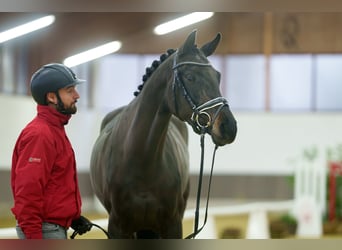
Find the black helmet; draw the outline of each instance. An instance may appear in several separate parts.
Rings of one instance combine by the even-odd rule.
[[[80,83],[84,82],[84,80],[78,79],[73,71],[69,68],[62,64],[56,63],[52,63],[43,66],[33,74],[30,85],[31,87],[31,92],[34,99],[37,103],[43,105],[47,105],[46,98],[46,94],[49,92],[56,92],[60,89],[69,86],[76,85]]]

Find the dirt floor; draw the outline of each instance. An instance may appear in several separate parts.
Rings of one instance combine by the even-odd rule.
[[[237,216],[215,217],[215,223],[217,227],[216,229],[218,233],[218,235],[222,235],[225,230],[233,228],[241,230],[239,234],[240,237],[243,237],[245,233],[245,229],[248,217],[247,216]],[[99,229],[94,226],[91,231],[83,235],[77,235],[75,239],[107,239],[106,235]],[[0,228],[14,228],[16,222],[12,216],[8,217],[0,217]],[[193,219],[183,220],[183,237],[185,237],[192,233],[193,229]],[[92,213],[83,214],[93,222],[107,218],[105,214]],[[68,230],[69,238],[74,230]],[[198,225],[201,226],[203,222],[201,220]],[[17,237],[12,237],[15,238]]]
[[[229,215],[213,216],[212,219],[213,221],[208,220],[203,231],[209,227],[214,227],[213,229],[218,239],[245,239],[248,221],[248,214],[242,214],[238,215]],[[0,215],[0,229],[14,229],[16,223],[14,218],[9,209],[2,208]],[[83,215],[90,219],[94,223],[99,222],[103,222],[100,226],[106,229],[106,223],[107,217],[106,213],[102,212],[85,212]],[[77,235],[75,239],[107,239],[106,235],[99,229],[94,226],[91,231],[83,235]],[[183,237],[184,238],[193,232],[194,219],[190,216],[190,219],[183,219]],[[333,234],[331,235],[325,235],[321,238],[327,238],[340,239],[342,238],[342,234]],[[280,213],[268,213],[268,220],[269,222],[280,216]],[[69,238],[74,230],[68,230]],[[201,227],[203,223],[202,218],[199,222],[199,227]],[[15,234],[13,237],[6,237],[6,239],[11,238],[16,238]],[[287,236],[287,238],[295,238],[295,236]],[[220,203],[216,201],[215,205],[220,205]],[[193,208],[192,204],[189,208]],[[5,238],[0,235],[0,238]],[[210,208],[209,213],[210,215]]]

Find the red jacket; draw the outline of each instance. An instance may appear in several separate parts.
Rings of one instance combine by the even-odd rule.
[[[80,217],[81,209],[81,199],[78,184],[74,152],[70,143],[66,135],[64,127],[68,122],[71,116],[62,114],[54,109],[47,106],[37,105],[37,116],[23,129],[16,142],[12,158],[11,185],[14,198],[14,207],[11,209],[19,225],[25,234],[26,238],[42,238],[42,222],[48,222],[57,224],[66,228],[70,227],[72,220]]]

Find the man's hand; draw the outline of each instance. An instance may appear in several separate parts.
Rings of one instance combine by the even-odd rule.
[[[88,219],[83,216],[80,216],[80,218],[72,221],[71,228],[75,230],[79,235],[81,235],[91,230],[92,226],[92,224]]]

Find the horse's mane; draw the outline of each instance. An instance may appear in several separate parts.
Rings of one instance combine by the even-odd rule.
[[[134,96],[138,96],[140,92],[141,92],[143,88],[145,83],[152,74],[158,67],[158,66],[166,60],[169,56],[173,54],[176,50],[172,49],[168,49],[167,52],[167,53],[162,54],[160,57],[160,61],[158,60],[154,60],[151,65],[151,66],[146,68],[146,72],[143,76],[142,79],[143,83],[138,86],[138,90],[134,92]]]

